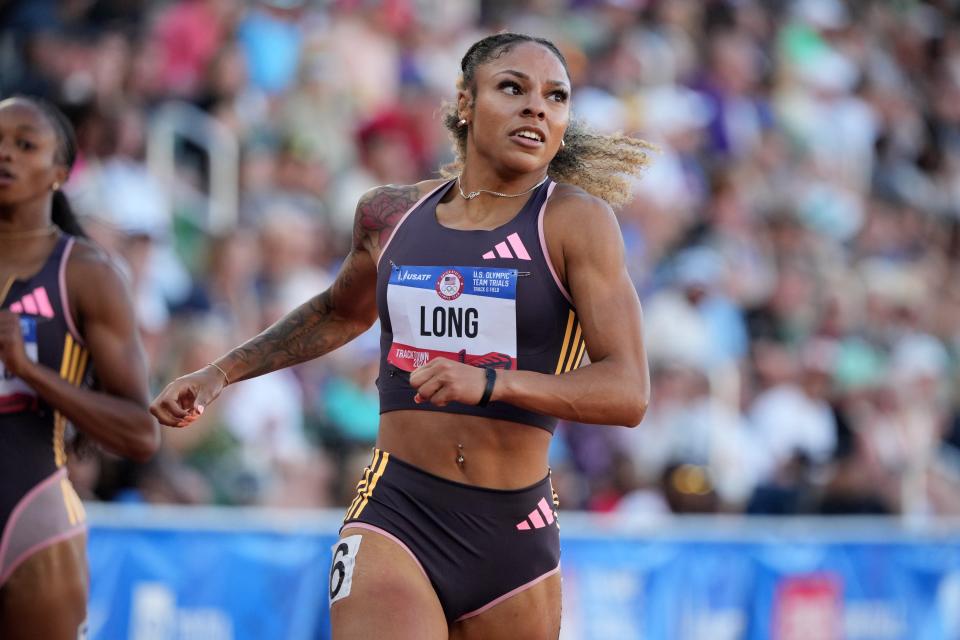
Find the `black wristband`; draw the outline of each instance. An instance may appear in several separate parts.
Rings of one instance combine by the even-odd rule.
[[[493,392],[496,380],[496,369],[490,367],[485,368],[486,384],[481,398],[477,405],[482,407],[486,406],[489,402]]]

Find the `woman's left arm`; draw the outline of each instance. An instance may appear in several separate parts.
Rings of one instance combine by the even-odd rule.
[[[547,233],[557,239],[550,244],[561,249],[563,272],[581,324],[591,364],[571,372],[557,375],[525,371],[499,371],[490,401],[503,401],[525,409],[563,419],[586,423],[635,426],[642,420],[649,400],[650,387],[647,361],[642,335],[642,313],[639,300],[625,265],[623,241],[619,226],[610,207],[600,199],[580,192],[564,196],[550,216]],[[418,388],[420,400],[440,405],[453,401],[475,404],[480,400],[485,384],[484,372],[448,360],[436,359],[411,374],[411,384]]]
[[[99,385],[96,390],[84,389],[72,385],[52,369],[26,360],[17,375],[35,390],[51,406],[59,411],[80,430],[96,440],[111,452],[141,462],[150,458],[159,446],[159,426],[148,410],[148,389],[145,356],[139,336],[130,292],[125,279],[107,257],[91,247],[77,242],[67,270],[67,281],[73,294],[71,298],[90,357],[95,365]]]

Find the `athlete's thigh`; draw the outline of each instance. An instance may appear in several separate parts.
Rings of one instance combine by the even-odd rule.
[[[89,588],[85,546],[86,534],[77,535],[34,553],[16,569],[0,590],[0,637],[4,640],[76,640],[83,637]]]
[[[512,596],[480,614],[455,623],[451,625],[450,640],[558,640],[560,629],[561,607],[561,574],[558,572],[532,587]]]
[[[343,531],[334,551],[330,575],[331,622],[333,640],[368,640],[372,638],[389,638],[399,640],[446,640],[448,631],[442,608],[431,584],[407,550],[394,540],[374,531],[349,526]]]

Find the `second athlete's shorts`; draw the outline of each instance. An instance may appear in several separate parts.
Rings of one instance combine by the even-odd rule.
[[[556,498],[549,476],[529,487],[516,490],[497,490],[462,484],[427,473],[378,449],[374,449],[373,457],[358,486],[357,495],[348,509],[343,527],[367,529],[383,534],[397,542],[413,557],[435,589],[449,623],[477,615],[559,571],[560,548]]]
[[[21,496],[6,520],[0,519],[0,588],[17,568],[33,554],[59,542],[86,533],[86,518],[83,506],[68,478],[66,467],[62,467]]]

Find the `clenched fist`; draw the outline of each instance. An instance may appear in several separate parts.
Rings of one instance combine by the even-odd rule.
[[[450,402],[457,402],[474,406],[480,402],[486,385],[486,374],[484,369],[443,358],[435,358],[411,373],[409,382],[417,392],[415,402],[428,402],[441,407],[445,406]]]
[[[33,364],[26,352],[21,327],[21,320],[19,315],[9,311],[0,311],[0,360],[3,364],[7,377],[21,377],[26,368]]]
[[[209,366],[174,380],[155,398],[150,407],[150,411],[161,424],[174,427],[186,427],[202,415],[205,407],[218,397],[226,385],[226,380],[216,368]]]

